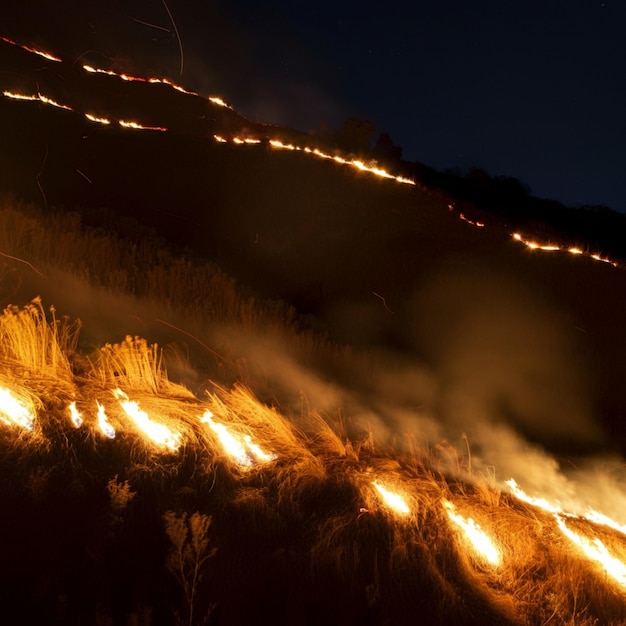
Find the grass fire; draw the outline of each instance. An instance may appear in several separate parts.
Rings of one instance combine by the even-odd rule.
[[[619,428],[624,398],[623,321],[626,315],[624,258],[534,222],[512,223],[421,182],[418,169],[375,152],[337,147],[326,137],[246,120],[218,96],[205,96],[155,72],[131,71],[131,61],[88,50],[74,56],[2,35],[0,49],[17,65],[0,77],[0,115],[6,113],[7,139],[0,148],[0,496],[3,514],[1,596],[6,623],[89,624],[520,624],[581,625],[626,623],[626,442]]]

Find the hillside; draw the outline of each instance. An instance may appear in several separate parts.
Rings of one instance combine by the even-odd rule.
[[[253,619],[288,624],[341,623],[622,623],[624,614],[623,456],[624,452],[626,272],[580,241],[545,240],[556,250],[539,250],[531,231],[514,237],[505,223],[473,208],[462,214],[452,198],[392,171],[382,176],[375,163],[322,144],[306,133],[249,122],[222,103],[138,76],[125,81],[116,69],[72,60],[49,60],[15,42],[0,42],[4,98],[0,98],[3,303],[1,367],[2,378],[31,417],[13,418],[2,408],[2,498],[11,534],[2,544],[5,611],[29,623],[172,623],[202,623],[245,624]],[[168,445],[141,432],[142,418],[131,418],[116,387],[171,431]],[[574,533],[613,556],[613,571],[590,562],[572,537]],[[469,539],[476,522],[493,537],[495,553],[476,551]],[[223,449],[219,424],[242,437],[234,454]],[[512,476],[529,492],[559,503],[545,507],[504,482]],[[588,514],[587,505],[618,519],[612,529]],[[114,439],[106,436],[100,404],[117,432]],[[384,498],[385,487],[404,498],[396,509]],[[68,407],[73,400],[84,417],[72,422]]]

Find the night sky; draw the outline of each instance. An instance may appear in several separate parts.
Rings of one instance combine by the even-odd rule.
[[[452,0],[378,4],[378,9],[352,1],[326,2],[223,2],[223,9],[197,9],[198,23],[187,22],[192,13],[172,1],[169,6],[180,23],[181,38],[189,56],[197,52],[206,66],[207,79],[215,71],[236,108],[254,120],[290,124],[307,131],[326,124],[335,129],[350,115],[369,119],[403,148],[406,160],[418,160],[437,169],[481,167],[494,175],[511,175],[529,185],[534,195],[561,200],[567,204],[604,204],[626,213],[626,3],[614,0],[548,0],[516,2],[505,0]],[[213,45],[217,40],[228,52],[233,74],[221,75],[222,58]]]
[[[86,51],[138,71],[165,73],[188,87],[221,96],[251,120],[292,126],[300,130],[338,129],[349,116],[372,120],[379,132],[387,132],[409,162],[416,160],[437,169],[481,167],[493,175],[512,176],[527,184],[535,196],[560,200],[570,205],[603,204],[626,213],[626,2],[619,0],[475,0],[449,0],[370,5],[349,0],[313,2],[232,0],[211,1],[155,0],[63,3],[74,8],[65,10],[40,1],[27,0],[6,11],[17,12],[33,32],[56,31],[61,43],[74,42],[74,55]],[[178,42],[173,22],[181,38],[183,70]],[[13,25],[13,15],[7,15],[7,25]]]

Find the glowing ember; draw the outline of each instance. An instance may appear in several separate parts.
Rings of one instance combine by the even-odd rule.
[[[9,426],[16,425],[29,430],[33,430],[35,417],[32,408],[14,395],[10,390],[0,387],[0,420]]]
[[[133,121],[119,120],[119,125],[123,127],[138,130],[147,130],[164,132],[167,131],[167,128],[154,126],[145,126]]]
[[[226,426],[213,420],[214,414],[207,409],[199,421],[208,424],[211,429],[216,433],[224,450],[237,461],[238,464],[244,467],[250,467],[255,460],[259,462],[267,462],[276,459],[275,455],[266,453],[257,445],[253,443],[249,435],[239,435],[231,433]]]
[[[110,439],[114,439],[116,435],[115,430],[109,422],[103,405],[98,402],[96,402],[98,409],[98,421],[99,427],[102,433]]]
[[[68,407],[70,414],[71,420],[74,426],[78,428],[83,425],[83,421],[82,414],[78,411],[76,406],[76,402],[72,402]]]
[[[502,562],[499,552],[489,537],[472,518],[465,518],[456,512],[456,507],[450,502],[445,499],[442,503],[451,521],[461,528],[476,552],[483,558],[493,565],[498,565]]]
[[[459,219],[466,222],[467,223],[478,228],[482,228],[486,225],[483,222],[475,221],[468,218],[462,213],[459,213]]]
[[[112,393],[120,403],[124,411],[145,434],[154,442],[159,445],[167,447],[172,450],[177,450],[180,445],[181,434],[172,431],[163,424],[153,422],[145,412],[141,410],[136,402],[130,401],[127,395],[119,389],[115,389]]]
[[[388,490],[376,481],[373,481],[372,484],[378,491],[386,505],[393,509],[397,513],[403,515],[408,515],[410,512],[410,508],[402,497],[398,494]]]
[[[605,545],[597,538],[589,539],[573,531],[566,526],[560,515],[554,515],[558,525],[565,536],[578,546],[588,558],[597,562],[602,566],[606,573],[616,581],[621,586],[626,587],[626,564],[610,554]]]
[[[5,37],[0,36],[0,40],[10,44],[18,46],[24,50],[37,55],[48,60],[56,62],[62,62],[62,59],[51,54],[45,51],[34,48],[20,44],[12,40]]]

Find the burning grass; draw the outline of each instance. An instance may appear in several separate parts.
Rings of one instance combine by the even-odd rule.
[[[205,393],[194,393],[170,380],[160,346],[130,335],[118,343],[108,343],[87,358],[80,353],[79,323],[58,318],[37,299],[23,307],[8,306],[0,318],[0,388],[10,407],[0,409],[1,461],[5,475],[23,478],[14,488],[28,495],[18,512],[60,517],[60,508],[82,516],[64,490],[88,500],[86,529],[106,518],[112,526],[91,536],[83,527],[71,528],[90,547],[95,569],[105,563],[111,572],[123,571],[146,533],[157,547],[157,559],[147,551],[141,555],[151,567],[132,564],[135,577],[164,585],[154,571],[167,562],[167,547],[161,520],[169,510],[170,520],[185,519],[184,510],[196,510],[200,520],[211,519],[213,553],[195,593],[219,599],[215,618],[223,623],[242,623],[260,611],[251,601],[263,593],[281,596],[281,607],[266,607],[262,616],[279,613],[285,622],[303,620],[312,607],[310,597],[319,597],[322,608],[347,622],[367,618],[373,623],[409,623],[418,614],[427,623],[617,624],[626,621],[622,564],[626,562],[626,543],[620,530],[579,517],[563,517],[500,490],[494,482],[472,474],[470,462],[447,474],[446,463],[425,447],[394,449],[374,441],[372,431],[352,437],[341,414],[316,413],[302,404],[299,414],[261,400],[245,384],[205,384]],[[259,312],[215,272],[213,314],[238,320],[242,327],[279,330],[281,314],[270,307]],[[61,562],[61,591],[75,597],[87,589],[72,578],[71,571],[85,557],[81,553]],[[616,576],[595,559],[598,554],[617,567]],[[164,306],[193,299],[182,291]],[[37,542],[40,553],[55,555],[53,546]],[[296,332],[296,320],[288,315],[285,333]],[[43,234],[33,225],[31,239],[43,244]],[[174,272],[194,273],[182,260]],[[132,580],[126,581],[139,596],[146,593]],[[308,345],[312,353],[325,343],[318,339]],[[154,272],[167,283],[164,274],[165,261]],[[138,249],[129,253],[135,263],[143,252]],[[21,443],[41,442],[35,451]],[[8,488],[0,484],[0,492],[10,500]],[[8,562],[18,568],[19,559],[8,557]]]

